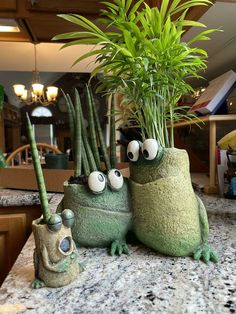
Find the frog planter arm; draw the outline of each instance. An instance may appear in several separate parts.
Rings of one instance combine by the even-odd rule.
[[[77,246],[96,247],[110,247],[110,255],[128,253],[128,248],[125,241],[126,232],[130,229],[131,217],[128,185],[127,181],[116,167],[115,144],[115,128],[114,103],[111,104],[110,154],[107,154],[106,146],[104,140],[100,123],[93,96],[90,88],[86,85],[86,92],[88,112],[89,136],[84,124],[83,112],[78,91],[75,89],[75,106],[69,95],[64,95],[68,107],[74,151],[75,151],[76,169],[74,177],[64,184],[64,197],[61,203],[58,207],[57,212],[61,212],[65,208],[72,208],[75,215],[75,223],[72,229],[73,237]],[[81,157],[77,153],[81,147]],[[82,169],[76,166],[82,164]],[[98,145],[100,148],[101,155],[99,154]]]
[[[142,143],[135,141],[131,141],[128,146],[127,154],[131,162],[130,167],[130,184],[131,198],[133,213],[133,229],[138,239],[146,245],[163,254],[174,256],[192,256],[197,260],[201,259],[207,263],[210,261],[217,262],[218,258],[217,254],[209,247],[208,242],[209,226],[205,207],[199,197],[195,195],[192,187],[189,169],[189,163],[188,156],[186,151],[173,148],[162,148],[156,139],[147,139]]]

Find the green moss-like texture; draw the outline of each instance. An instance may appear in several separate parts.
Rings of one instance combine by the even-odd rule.
[[[129,194],[127,182],[125,180],[122,189],[118,192],[111,191],[108,187],[103,193],[95,195],[91,193],[87,185],[72,184],[64,183],[64,197],[62,202],[58,209],[58,211],[68,208],[74,212],[75,216],[75,222],[72,231],[73,238],[77,245],[89,247],[108,247],[113,241],[118,240],[122,241],[125,237],[126,233],[130,229],[132,216],[130,211]]]
[[[34,261],[36,282],[42,282],[38,287],[33,285],[36,289],[43,286],[54,287],[59,287],[64,286],[70,283],[77,278],[80,271],[80,266],[78,262],[78,254],[74,243],[72,239],[71,230],[63,225],[59,231],[55,232],[50,231],[45,224],[41,224],[41,218],[32,222],[32,227],[36,246],[34,254]],[[68,238],[71,241],[69,250],[65,253],[60,248],[60,243],[64,238]]]
[[[146,245],[164,254],[175,256],[186,256],[191,255],[202,242],[202,228],[200,218],[200,210],[206,210],[196,197],[193,190],[189,170],[189,163],[188,156],[186,151],[173,148],[168,149],[164,149],[164,156],[158,164],[153,161],[146,161],[141,157],[139,161],[130,165],[131,174],[130,185],[133,213],[134,211],[133,224],[133,228],[138,239]],[[208,227],[207,216],[205,216],[204,223],[204,238],[207,240],[209,229]]]

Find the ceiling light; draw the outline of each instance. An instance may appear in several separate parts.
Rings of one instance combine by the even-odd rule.
[[[4,25],[0,25],[0,32],[20,32],[20,29],[16,26],[10,26]]]
[[[34,103],[39,103],[43,105],[48,105],[56,101],[57,96],[58,92],[58,88],[54,86],[50,86],[46,87],[46,93],[44,90],[44,85],[40,83],[40,79],[38,70],[37,69],[36,49],[36,45],[34,45],[34,52],[35,70],[33,71],[33,75],[31,89],[29,90],[25,89],[25,85],[21,84],[17,84],[13,85],[13,88],[16,95],[20,100],[20,101],[29,105],[33,104]]]
[[[10,19],[0,18],[0,32],[20,32],[20,28],[19,28],[17,23],[16,20],[12,19]]]

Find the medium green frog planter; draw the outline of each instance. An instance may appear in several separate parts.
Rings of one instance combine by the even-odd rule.
[[[89,175],[87,184],[70,184],[65,181],[64,188],[64,197],[57,211],[59,211],[70,206],[75,214],[75,222],[72,231],[73,238],[78,246],[93,247],[111,247],[110,252],[113,256],[116,252],[120,255],[123,253],[128,254],[128,248],[125,241],[126,232],[130,229],[132,215],[130,209],[130,203],[129,199],[127,179],[123,180],[122,174],[116,169],[110,170],[107,177],[102,172],[94,171]]]
[[[193,190],[189,170],[189,159],[186,151],[174,148],[161,148],[156,140],[152,139],[146,139],[143,144],[137,141],[133,141],[129,143],[127,154],[131,161],[130,166],[130,187],[133,212],[133,229],[138,239],[147,246],[163,254],[174,256],[193,256],[195,260],[203,259],[207,264],[209,260],[215,262],[219,259],[207,243],[209,231],[208,220],[206,210],[200,198],[196,196]]]
[[[130,228],[132,215],[130,209],[130,203],[127,179],[124,179],[121,173],[116,167],[115,126],[114,101],[111,106],[110,151],[108,155],[97,111],[91,90],[87,85],[86,90],[88,110],[89,126],[88,133],[85,127],[82,107],[80,102],[80,98],[77,90],[75,90],[75,105],[73,105],[69,95],[65,95],[69,112],[71,112],[70,119],[71,131],[75,153],[75,175],[68,180],[64,185],[64,197],[57,210],[59,212],[66,208],[71,208],[75,217],[75,223],[72,228],[72,234],[77,246],[96,247],[110,247],[110,251],[111,255],[124,253],[128,255],[128,248],[125,241],[126,234]]]

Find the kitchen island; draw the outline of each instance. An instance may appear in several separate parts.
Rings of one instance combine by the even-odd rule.
[[[202,262],[196,262],[189,258],[183,258],[165,257],[141,245],[129,244],[130,256],[113,257],[109,256],[106,249],[90,249],[78,248],[80,262],[84,264],[85,269],[74,283],[62,288],[44,288],[37,290],[33,290],[30,285],[34,277],[33,263],[32,259],[34,244],[32,234],[27,242],[8,276],[0,289],[0,313],[50,313],[136,313],[192,313],[236,313],[236,201],[223,199],[210,195],[200,195],[207,206],[210,226],[210,234],[209,243],[214,247],[221,257],[220,262],[216,265],[211,262],[208,266]],[[54,209],[63,195],[55,194],[50,201]]]

